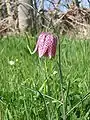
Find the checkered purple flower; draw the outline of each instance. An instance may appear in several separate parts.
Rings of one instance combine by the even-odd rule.
[[[54,57],[56,53],[57,39],[55,36],[50,33],[46,32],[42,32],[39,36],[38,39],[35,49],[33,52],[34,53],[37,51],[40,58],[43,56],[46,56],[50,58]]]

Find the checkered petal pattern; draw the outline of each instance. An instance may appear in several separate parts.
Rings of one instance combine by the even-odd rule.
[[[50,33],[46,32],[43,32],[39,35],[35,50],[36,51],[38,52],[40,59],[42,56],[46,56],[50,58],[54,57],[56,53],[57,39],[55,36]]]

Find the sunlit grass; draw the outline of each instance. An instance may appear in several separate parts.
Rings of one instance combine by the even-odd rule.
[[[55,58],[50,60],[47,58],[42,57],[44,58],[39,59],[37,53],[33,54],[35,55],[30,55],[30,54],[27,48],[27,43],[33,51],[36,41],[37,40],[33,37],[29,36],[30,41],[27,41],[27,38],[24,36],[15,36],[11,37],[7,37],[0,40],[0,119],[3,120],[62,120],[62,102],[63,102],[61,94],[60,81],[59,75],[58,60],[58,46],[57,49],[57,53]],[[65,104],[66,102],[66,108],[65,106],[67,116],[67,120],[89,120],[90,118],[90,97],[88,97],[83,101],[81,101],[90,91],[90,41],[88,40],[71,40],[65,37],[63,37],[61,41],[61,62],[63,78],[63,86],[64,94],[66,99]],[[74,107],[75,107],[71,112],[70,110]]]

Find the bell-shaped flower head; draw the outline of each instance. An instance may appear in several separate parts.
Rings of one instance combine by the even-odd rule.
[[[53,35],[50,33],[46,32],[42,32],[39,36],[38,39],[35,49],[32,54],[36,52],[37,51],[40,58],[43,56],[46,56],[50,58],[55,56],[56,52],[57,40],[57,38]]]

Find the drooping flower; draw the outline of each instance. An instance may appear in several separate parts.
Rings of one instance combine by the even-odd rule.
[[[57,40],[57,38],[53,35],[50,33],[46,32],[42,32],[39,36],[38,39],[35,49],[32,53],[32,54],[36,52],[37,51],[39,55],[40,59],[42,56],[46,56],[50,58],[55,56],[56,52]]]

